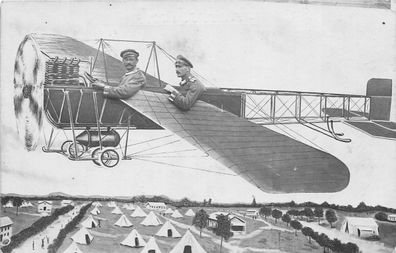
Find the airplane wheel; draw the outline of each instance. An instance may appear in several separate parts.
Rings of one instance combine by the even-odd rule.
[[[98,148],[96,148],[92,151],[91,156],[93,159],[94,157],[93,163],[99,166],[103,165],[100,163],[100,159],[99,158],[101,150],[99,146]]]
[[[61,150],[64,155],[69,155],[68,149],[69,151],[69,145],[73,142],[70,140],[68,140],[64,142],[63,143],[61,146]]]
[[[109,168],[116,166],[119,162],[120,159],[117,151],[111,148],[107,149],[105,149],[101,152],[100,156],[100,160],[103,165]]]
[[[84,146],[81,144],[77,142],[76,145],[77,149],[77,153],[75,150],[75,147],[74,142],[71,142],[71,143],[68,148],[69,153],[70,157],[74,158],[79,157],[83,156],[82,155],[85,151],[85,146]]]

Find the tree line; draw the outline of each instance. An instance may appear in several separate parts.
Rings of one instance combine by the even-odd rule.
[[[337,216],[334,210],[328,209],[324,212],[323,208],[319,206],[313,210],[307,207],[301,210],[295,209],[291,209],[284,213],[278,209],[273,209],[268,206],[264,206],[259,209],[259,214],[266,219],[270,216],[275,219],[276,224],[280,218],[284,222],[289,226],[290,225],[294,229],[296,237],[298,231],[301,231],[303,235],[307,236],[310,244],[311,243],[311,239],[315,240],[319,245],[323,247],[325,253],[327,249],[331,249],[333,252],[354,253],[359,253],[359,248],[356,244],[352,243],[343,243],[337,239],[330,239],[326,234],[322,233],[320,234],[309,227],[305,227],[296,219],[303,219],[304,216],[308,221],[316,217],[319,224],[324,215],[326,220],[330,223],[331,229],[334,223],[338,220]]]

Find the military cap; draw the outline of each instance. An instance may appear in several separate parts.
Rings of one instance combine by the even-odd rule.
[[[132,49],[126,49],[124,50],[120,53],[121,58],[122,57],[123,58],[128,55],[132,55],[136,57],[136,59],[139,55],[139,54],[136,50]]]
[[[189,67],[192,68],[193,68],[193,66],[191,62],[183,56],[182,55],[178,55],[176,58],[176,60],[175,64],[179,63]]]

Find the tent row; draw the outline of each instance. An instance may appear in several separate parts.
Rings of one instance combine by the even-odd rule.
[[[21,205],[20,206],[21,208],[28,207],[33,207],[33,204],[31,202],[23,201]],[[11,200],[9,201],[4,205],[2,206],[5,208],[10,208],[14,207],[13,203]]]
[[[162,253],[154,237],[152,235],[147,242],[143,238],[136,229],[133,229],[128,235],[120,244],[126,246],[135,248],[144,247],[141,253]],[[169,253],[182,253],[186,252],[197,253],[207,253],[198,242],[189,230],[187,230],[183,237],[179,241]],[[78,247],[76,243],[81,244],[88,245],[92,242],[94,238],[84,226],[78,232],[71,237],[73,241],[71,245],[63,253],[83,253]],[[169,221],[167,221],[162,228],[158,231],[157,236],[164,236],[169,237],[169,230],[173,230],[174,235],[176,235],[172,237],[182,237],[180,235]]]
[[[130,216],[135,217],[145,217],[146,215],[144,211],[138,206],[134,206],[134,205],[130,203],[127,203],[122,206],[122,208],[129,210],[135,211],[134,216],[132,215]],[[163,213],[166,214],[170,214],[174,218],[180,218],[184,216],[177,210],[173,211],[170,207]],[[112,201],[107,204],[108,207],[110,207],[114,208],[112,212],[114,214],[122,214],[121,210],[114,201]],[[191,217],[195,216],[195,212],[192,209],[188,209],[184,215],[187,216]],[[93,204],[91,204],[95,207],[99,207],[103,205],[99,202],[93,202]]]

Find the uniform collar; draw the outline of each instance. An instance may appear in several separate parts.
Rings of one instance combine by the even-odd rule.
[[[140,70],[136,67],[135,69],[124,74],[126,76],[130,75],[131,74],[135,73]]]
[[[190,75],[184,79],[181,80],[180,85],[182,86],[186,84],[188,84],[186,83],[191,81],[194,82],[196,79],[195,80],[194,76]]]

